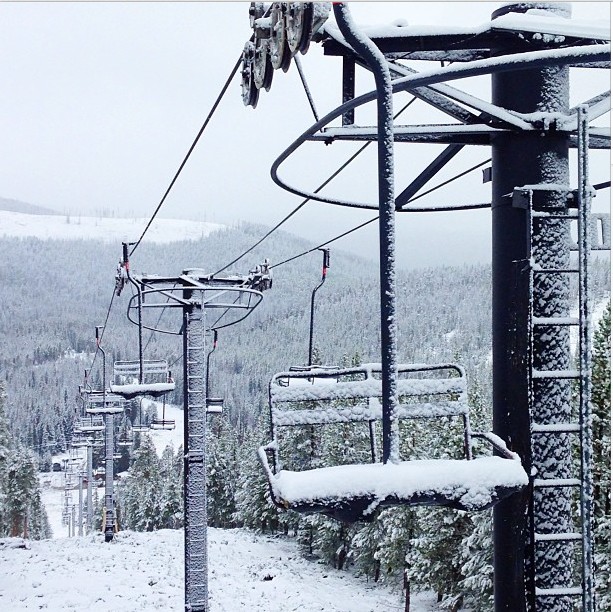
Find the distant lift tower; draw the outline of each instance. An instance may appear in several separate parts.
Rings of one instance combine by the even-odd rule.
[[[261,302],[264,290],[269,289],[272,283],[268,263],[257,266],[247,275],[236,275],[221,277],[206,273],[200,269],[186,269],[178,276],[171,277],[131,274],[131,281],[141,287],[131,298],[128,307],[128,319],[144,328],[183,336],[184,466],[185,583],[185,612],[208,612],[207,504],[206,487],[206,413],[218,411],[219,401],[207,397],[208,366],[206,337],[208,333],[216,334],[216,330],[233,325],[247,317]],[[143,323],[142,314],[149,310],[178,309],[182,312],[182,326],[178,332]],[[123,271],[129,269],[126,250],[124,250]],[[207,311],[211,317],[207,321]]]
[[[531,484],[494,507],[494,590],[496,612],[561,612],[594,610],[591,545],[591,492],[589,256],[592,249],[610,249],[610,216],[590,214],[591,199],[599,187],[610,187],[610,181],[591,187],[588,175],[589,149],[610,149],[610,130],[590,123],[611,110],[609,90],[569,109],[570,67],[591,71],[610,68],[610,24],[572,21],[570,3],[520,2],[496,9],[489,24],[451,29],[400,24],[360,33],[383,54],[393,93],[407,92],[451,119],[451,123],[401,124],[396,117],[391,128],[393,142],[439,144],[444,149],[405,186],[395,193],[395,213],[492,208],[493,428],[520,458]],[[290,184],[280,175],[283,164],[304,142],[383,141],[382,117],[375,126],[355,125],[355,109],[376,99],[385,88],[355,96],[355,66],[376,72],[337,27],[324,23],[330,5],[318,2],[308,12],[297,3],[251,4],[253,35],[243,51],[242,91],[244,104],[255,108],[260,93],[272,86],[269,64],[287,70],[296,51],[306,52],[309,40],[322,43],[325,55],[342,57],[342,104],[307,129],[274,161],[270,175],[279,186],[301,197],[343,206],[378,209],[378,203],[343,200]],[[429,205],[416,202],[430,182],[467,144],[490,148],[492,161],[483,178],[492,182],[492,201]],[[449,81],[491,74],[491,103],[450,85]],[[573,363],[570,329],[579,330],[578,364]],[[569,168],[569,149],[578,151],[576,188]],[[412,60],[435,62],[434,68],[422,74]],[[334,12],[345,10],[342,3],[335,3]],[[573,304],[573,287],[578,286],[578,298]]]
[[[115,425],[114,417],[124,412],[125,408],[125,400],[120,396],[112,393],[106,389],[106,355],[101,346],[101,327],[96,327],[96,349],[102,353],[102,391],[85,390],[86,396],[85,413],[89,415],[102,416],[104,424],[105,474],[105,487],[104,520],[103,529],[106,542],[112,542],[116,527],[116,514],[114,488],[114,461],[115,457],[114,446]]]

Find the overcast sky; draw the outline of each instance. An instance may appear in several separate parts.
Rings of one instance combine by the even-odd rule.
[[[0,197],[13,198],[73,214],[111,211],[118,216],[149,216],[156,206],[250,35],[247,2],[157,3],[22,3],[0,2]],[[237,75],[199,145],[162,210],[162,216],[232,223],[240,219],[274,225],[301,201],[273,185],[268,171],[275,158],[312,122],[312,115],[294,66],[286,75],[276,70],[271,91],[262,93],[257,109],[243,107]],[[401,215],[398,221],[398,258],[404,266],[488,259],[490,246],[489,210],[425,215]],[[393,3],[351,2],[350,6],[356,22],[375,26],[403,17],[410,24],[474,25],[486,22],[500,2],[399,2]],[[359,212],[312,202],[284,227],[318,244],[373,216],[373,212]],[[283,175],[312,190],[360,145],[355,143],[337,143],[331,147],[312,144],[288,163]],[[320,115],[338,105],[340,97],[340,59],[325,57],[317,44],[301,59]],[[376,159],[374,146],[336,180],[329,193],[351,198],[376,200]],[[441,149],[423,145],[397,145],[396,186],[401,190]],[[489,189],[478,172],[431,198],[430,203],[489,201]],[[375,225],[337,244],[375,258],[378,251]],[[593,71],[573,89],[573,103],[609,88],[605,71]],[[573,7],[575,17],[610,21],[608,2],[580,2]],[[463,151],[442,179],[489,156],[487,147]],[[610,167],[608,153],[597,153],[593,165],[593,181],[607,180]],[[425,105],[416,105],[406,122],[433,121],[435,116]],[[487,98],[489,89],[487,76],[465,84],[469,89]],[[372,76],[364,75],[359,82],[364,91],[373,87]],[[608,208],[608,191],[599,204]],[[398,107],[407,99],[406,94],[396,102]]]

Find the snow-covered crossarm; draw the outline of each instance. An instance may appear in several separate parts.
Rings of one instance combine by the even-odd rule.
[[[424,460],[408,461],[397,464],[372,464],[336,466],[296,472],[283,470],[270,478],[271,491],[276,502],[283,507],[296,510],[317,512],[324,510],[329,515],[348,520],[368,519],[379,506],[402,504],[414,505],[435,503],[465,510],[482,510],[529,484],[528,479],[520,461],[493,457],[483,457],[472,461],[454,460]],[[265,451],[262,447],[259,454],[265,456]]]

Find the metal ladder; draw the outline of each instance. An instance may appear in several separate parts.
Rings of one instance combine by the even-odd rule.
[[[208,608],[207,526],[207,515],[205,457],[206,412],[205,335],[205,314],[201,304],[195,304],[185,315],[184,341],[185,345],[185,378],[188,401],[188,413],[185,417],[187,430],[187,453],[185,459],[186,484],[187,492],[185,505],[186,519],[186,561],[185,565],[186,581],[186,610],[193,612],[206,612]]]
[[[528,360],[530,387],[531,437],[533,474],[531,504],[529,512],[531,538],[526,581],[529,609],[536,611],[563,612],[580,609],[584,612],[594,612],[592,541],[592,453],[590,396],[591,392],[591,360],[588,275],[592,238],[596,239],[595,249],[611,249],[607,234],[608,220],[602,215],[591,217],[592,190],[588,182],[588,117],[586,107],[578,109],[578,189],[557,185],[529,186],[516,190],[514,195],[529,202],[530,226],[530,319]],[[577,316],[571,316],[570,277],[578,278]],[[569,333],[571,328],[578,329],[578,354],[574,366]],[[578,225],[578,238],[575,244],[569,236],[572,222]],[[596,225],[600,221],[603,227],[602,239],[598,240]],[[578,519],[573,516],[573,504],[578,502],[580,513]],[[571,262],[570,251],[577,251],[576,264]],[[573,559],[579,557],[581,571]],[[573,457],[573,440],[578,450]]]

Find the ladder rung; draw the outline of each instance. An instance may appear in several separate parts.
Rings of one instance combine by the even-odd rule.
[[[581,481],[576,478],[568,478],[564,479],[534,479],[534,488],[549,488],[566,487],[581,486]]]
[[[579,318],[573,317],[534,317],[532,320],[533,325],[537,326],[548,325],[562,326],[579,325]]]
[[[545,534],[535,533],[535,541],[565,541],[582,540],[582,534],[578,533],[559,533]]]
[[[579,371],[575,370],[548,370],[546,371],[532,370],[532,379],[575,379],[580,377]]]
[[[572,433],[580,431],[580,425],[577,423],[554,423],[550,424],[532,424],[532,433]]]
[[[543,211],[532,211],[532,217],[535,218],[546,219],[569,220],[578,219],[577,213],[572,214],[565,213],[561,214],[557,214],[549,212]]]
[[[553,268],[532,268],[533,273],[553,274],[554,273],[579,273],[579,268],[559,268],[561,269]]]
[[[554,588],[535,588],[535,595],[538,597],[554,597],[573,596],[577,596],[582,595],[583,591],[581,587],[558,587]]]

